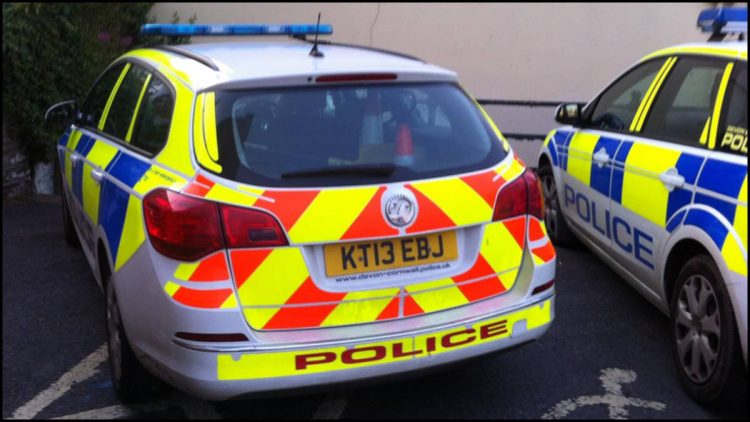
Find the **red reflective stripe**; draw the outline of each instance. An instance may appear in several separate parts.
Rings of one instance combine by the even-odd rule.
[[[498,175],[493,171],[488,171],[474,175],[462,177],[461,179],[486,201],[488,205],[492,208],[494,207],[498,191],[505,181],[501,176],[498,180],[493,182],[494,177]]]
[[[216,281],[225,280],[229,278],[228,270],[225,258],[224,252],[219,252],[202,261],[193,273],[189,279],[189,281]]]
[[[398,314],[400,298],[397,296],[392,299],[382,312],[378,315],[377,320],[383,320],[397,318]]]
[[[445,228],[454,227],[455,224],[439,207],[423,194],[416,189],[409,185],[405,186],[414,194],[418,204],[418,215],[415,222],[407,229],[407,233],[412,233]]]
[[[548,241],[544,246],[537,248],[533,249],[532,252],[546,263],[552,260],[556,255],[554,248],[551,242]]]
[[[535,218],[529,218],[529,240],[532,242],[542,239],[544,237],[544,233],[542,230],[540,222]]]
[[[326,305],[295,307],[289,307],[281,308],[265,325],[262,329],[286,329],[301,328],[318,327],[332,311],[336,308],[337,304]]]
[[[420,314],[424,313],[423,309],[421,308],[411,296],[406,296],[404,302],[404,316],[411,316]]]
[[[198,175],[195,180],[195,182],[205,185],[210,188],[213,187],[214,183],[214,182],[207,178],[201,175]]]
[[[394,236],[398,234],[397,230],[387,224],[383,216],[381,202],[382,196],[387,188],[381,186],[365,208],[360,214],[354,222],[344,234],[341,239],[350,239],[374,237]]]
[[[301,286],[298,288],[286,302],[286,304],[307,304],[327,302],[339,302],[346,296],[346,292],[330,292],[324,291],[317,287],[310,277],[308,276]]]
[[[276,216],[287,231],[289,231],[313,201],[320,191],[316,190],[280,191],[274,191],[268,190],[263,193],[263,196],[274,200],[273,204],[268,201],[260,200],[255,203],[256,206],[267,210]]]
[[[215,309],[220,307],[227,299],[233,293],[231,289],[205,290],[197,290],[184,287],[180,287],[172,297],[176,301],[185,305],[200,308]]]
[[[471,302],[479,300],[502,293],[505,289],[499,278],[495,276],[479,281],[458,286],[461,291],[467,299]]]
[[[192,183],[182,192],[184,193],[200,197],[204,197],[208,192],[211,188],[197,183]]]
[[[519,246],[523,247],[525,243],[526,221],[526,217],[522,216],[503,221],[503,223],[508,230],[514,238]]]
[[[460,282],[474,279],[492,274],[496,274],[492,268],[487,262],[485,258],[480,254],[479,254],[473,266],[467,271],[459,275],[452,277],[455,282]],[[459,287],[461,290],[462,288],[460,285]]]
[[[230,257],[232,264],[234,278],[238,288],[240,288],[244,283],[260,265],[273,250],[274,249],[257,249],[253,250],[244,250],[230,251]]]

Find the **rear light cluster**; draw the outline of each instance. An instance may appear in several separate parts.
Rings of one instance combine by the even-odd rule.
[[[221,204],[196,198],[165,189],[156,189],[144,197],[143,202],[145,221],[150,240],[156,250],[168,257],[184,261],[194,261],[213,252],[226,248],[244,248],[286,246],[288,242],[282,228],[275,218],[266,212]]]
[[[541,220],[544,214],[544,205],[541,182],[533,171],[527,169],[521,176],[501,189],[496,198],[493,216],[493,221],[498,221],[517,216],[528,214],[535,216]]]

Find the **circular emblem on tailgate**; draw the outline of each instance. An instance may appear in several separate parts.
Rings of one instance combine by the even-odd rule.
[[[384,205],[384,214],[389,222],[394,226],[399,227],[405,227],[413,222],[417,213],[416,201],[412,193],[407,190],[402,190],[384,195],[383,199]]]

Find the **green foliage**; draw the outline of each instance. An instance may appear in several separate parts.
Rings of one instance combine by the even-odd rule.
[[[60,101],[75,99],[79,107],[88,91],[101,72],[117,57],[137,45],[145,44],[138,33],[142,24],[147,23],[147,14],[154,3],[3,3],[3,119],[7,121],[11,136],[21,140],[32,163],[48,161],[54,157],[55,143],[64,129],[44,124],[44,113],[49,106]],[[169,41],[183,43],[190,39],[171,40]],[[180,20],[175,14],[175,22]]]

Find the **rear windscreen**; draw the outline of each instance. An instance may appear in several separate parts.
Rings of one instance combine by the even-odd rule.
[[[505,156],[501,143],[472,100],[456,84],[446,83],[405,84],[395,84],[305,87],[243,90],[224,90],[215,92],[215,103],[219,162],[222,176],[243,183],[273,187],[329,186],[393,182],[443,176],[482,169],[497,163]]]

